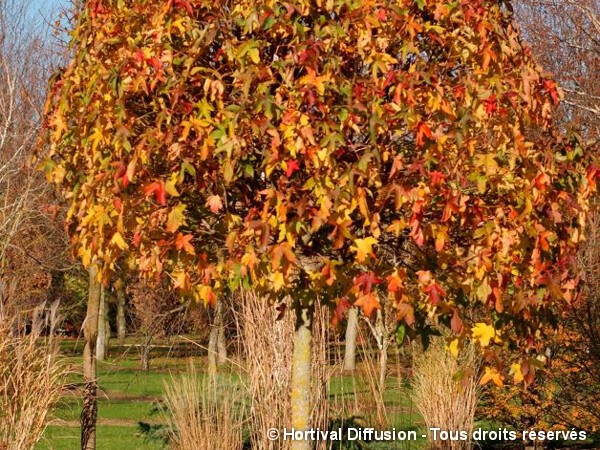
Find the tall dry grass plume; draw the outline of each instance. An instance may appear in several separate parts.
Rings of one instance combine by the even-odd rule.
[[[263,450],[286,450],[291,448],[291,441],[271,441],[267,439],[267,429],[272,428],[282,429],[291,427],[291,398],[292,358],[294,343],[295,316],[288,299],[276,305],[252,291],[240,292],[235,314],[238,331],[242,345],[240,353],[246,377],[247,389],[250,399],[249,427],[251,431],[252,448]],[[331,369],[328,359],[329,337],[329,310],[316,302],[312,320],[312,376],[313,390],[311,422],[313,428],[327,429],[329,418],[328,398]],[[318,450],[323,443],[318,443],[315,448]]]
[[[318,428],[325,431],[328,428],[330,417],[329,405],[330,383],[334,368],[329,364],[330,329],[330,313],[328,307],[321,304],[317,298],[313,315],[312,328],[312,367],[311,365],[313,387],[312,410],[311,419],[313,428]],[[315,450],[324,450],[330,448],[330,444],[323,440],[315,442]]]
[[[438,338],[433,341],[428,350],[422,351],[415,350],[414,354],[413,394],[415,404],[422,415],[427,427],[438,427],[444,430],[453,431],[466,431],[468,436],[466,441],[429,441],[429,448],[439,450],[462,450],[471,449],[471,438],[476,407],[481,394],[479,382],[479,371],[481,363],[480,355],[474,345],[465,345],[457,359],[446,349],[444,338]]]
[[[283,450],[290,447],[290,442],[278,441],[269,441],[266,437],[268,428],[282,429],[290,425],[291,410],[289,397],[291,373],[293,340],[295,323],[293,314],[288,311],[278,319],[282,308],[288,307],[285,302],[279,309],[253,291],[240,292],[236,317],[238,332],[242,345],[241,352],[244,360],[243,364],[247,375],[247,386],[250,398],[250,408],[249,425],[251,429],[252,448],[268,450]]]
[[[385,381],[381,382],[380,373],[381,355],[373,347],[370,334],[366,332],[363,327],[359,327],[359,350],[362,361],[359,367],[358,375],[359,377],[358,382],[359,390],[365,392],[360,403],[363,410],[361,415],[366,418],[369,424],[379,429],[384,430],[388,428],[389,421],[384,398],[385,390]]]
[[[42,333],[46,327],[44,323],[46,316],[50,318],[48,326],[50,336],[52,336],[56,322],[57,302],[51,307],[49,315],[43,314],[45,305],[40,306],[32,313],[33,320],[30,333],[26,335],[20,333],[12,327],[13,321],[3,313],[2,302],[0,297],[0,450],[32,450],[40,439],[48,423],[50,411],[58,400],[62,389],[66,366],[58,359],[56,343],[50,338],[42,338]]]
[[[167,412],[166,420],[169,424],[169,439],[173,450],[205,449],[236,450],[243,448],[243,429],[245,410],[242,395],[232,387],[232,380],[221,380],[211,377],[204,377],[198,374],[191,363],[186,374],[172,378],[171,382],[165,383],[165,394],[164,399]]]
[[[252,448],[263,450],[286,450],[291,448],[291,441],[271,441],[267,439],[267,430],[272,427],[281,430],[291,427],[291,405],[290,400],[292,359],[294,340],[295,317],[288,300],[276,305],[252,291],[245,291],[238,294],[236,317],[238,332],[242,345],[240,353],[242,357],[250,403],[249,427],[251,431]],[[329,417],[328,403],[330,371],[328,362],[329,328],[328,309],[316,303],[312,321],[312,351],[313,409],[311,417],[312,427],[326,429]]]

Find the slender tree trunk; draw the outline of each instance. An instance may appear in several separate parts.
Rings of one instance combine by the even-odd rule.
[[[89,293],[86,316],[83,328],[84,339],[85,343],[83,354],[84,387],[83,392],[83,404],[81,416],[81,450],[95,450],[96,446],[97,395],[96,362],[95,352],[98,329],[99,311],[102,286],[96,279],[97,273],[95,266],[91,266],[89,270]]]
[[[104,361],[106,354],[106,313],[107,309],[106,300],[106,289],[102,287],[101,289],[99,309],[98,312],[98,318],[96,348],[96,359],[99,361]]]
[[[348,317],[345,338],[345,350],[343,371],[354,371],[356,368],[356,344],[358,329],[358,311],[356,307],[351,307],[348,311]]]
[[[110,353],[111,328],[110,325],[109,306],[108,302],[106,305],[105,303],[105,340],[104,355],[104,359],[108,358]]]
[[[215,308],[213,320],[211,324],[211,328],[209,337],[208,354],[208,366],[209,374],[216,374],[218,367],[218,365],[226,362],[227,358],[227,353],[223,319],[223,307],[222,300],[219,300]]]
[[[376,337],[379,350],[379,381],[378,386],[382,397],[385,390],[385,383],[387,375],[387,365],[388,357],[387,353],[388,347],[388,343],[384,317],[382,311],[378,310],[377,312],[376,325],[377,336]]]
[[[140,349],[141,369],[147,372],[150,368],[150,354],[152,343],[152,338],[149,334],[144,341]]]
[[[225,333],[224,306],[222,301],[218,303],[216,312],[217,316],[217,321],[216,319],[218,329],[217,334],[217,364],[220,365],[226,364],[227,360],[227,343]]]
[[[117,303],[117,315],[116,319],[117,327],[117,333],[119,345],[123,345],[126,335],[126,300],[123,283],[120,283],[116,289]]]
[[[388,356],[387,354],[388,346],[386,342],[384,342],[380,350],[379,361],[379,386],[380,392],[383,396],[385,389],[385,384],[387,376],[387,368]]]
[[[209,338],[208,351],[208,372],[211,376],[216,374],[217,370],[217,361],[218,349],[217,347],[219,330],[215,325],[214,320],[211,327]]]
[[[310,429],[311,421],[311,386],[312,360],[311,356],[312,336],[311,328],[312,312],[310,308],[298,308],[296,328],[294,339],[291,386],[291,401],[292,407],[291,416],[292,428],[296,431],[306,431]],[[310,440],[294,440],[292,443],[292,450],[310,450],[312,447]]]

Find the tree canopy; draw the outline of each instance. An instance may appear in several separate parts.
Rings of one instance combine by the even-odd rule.
[[[503,1],[483,0],[291,0],[285,3],[266,0],[140,0],[89,0],[72,34],[73,61],[54,77],[46,109],[46,136],[52,148],[44,165],[51,180],[62,188],[70,205],[68,225],[76,253],[87,266],[96,260],[107,278],[123,253],[147,275],[167,274],[180,289],[209,304],[223,287],[251,286],[307,302],[318,292],[335,305],[337,314],[353,302],[368,315],[379,306],[378,294],[395,298],[398,319],[414,330],[442,321],[458,336],[476,338],[482,345],[518,339],[535,348],[538,328],[550,315],[557,299],[573,300],[578,280],[571,263],[585,223],[586,198],[594,184],[596,169],[583,166],[583,150],[574,139],[559,137],[552,125],[552,112],[561,97],[556,85],[535,63]]]

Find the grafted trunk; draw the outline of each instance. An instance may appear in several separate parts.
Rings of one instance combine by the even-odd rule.
[[[348,310],[348,317],[345,338],[345,346],[344,365],[343,367],[344,371],[354,371],[356,368],[356,343],[358,331],[358,311],[356,307],[353,307]]]
[[[311,424],[311,386],[312,360],[311,356],[312,336],[311,326],[312,312],[310,308],[297,308],[297,320],[294,341],[292,368],[291,389],[291,407],[292,405],[291,418],[292,426],[295,431],[309,431]],[[311,440],[294,440],[292,443],[292,450],[310,450],[312,446]]]
[[[124,288],[123,284],[119,283],[116,290],[117,302],[117,314],[116,318],[117,328],[117,334],[119,345],[123,345],[126,335],[126,300]]]
[[[96,343],[98,330],[99,312],[102,286],[96,279],[97,269],[92,265],[89,270],[89,294],[87,308],[86,317],[83,327],[84,340],[83,363],[84,381],[83,398],[83,404],[81,416],[81,450],[95,450],[96,446],[97,397],[96,360]]]

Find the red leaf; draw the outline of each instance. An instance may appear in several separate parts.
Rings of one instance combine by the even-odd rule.
[[[490,116],[497,111],[498,107],[496,97],[497,96],[493,95],[484,101],[485,109],[486,113]]]
[[[146,197],[151,196],[153,193],[158,204],[164,206],[167,202],[166,197],[166,193],[163,183],[155,181],[144,188],[144,194]]]
[[[420,147],[423,145],[424,141],[424,136],[430,139],[434,138],[430,128],[426,122],[422,121],[417,124],[416,141],[417,146]]]
[[[424,288],[424,292],[426,292],[429,296],[431,302],[434,306],[438,304],[440,301],[446,294],[445,290],[437,284],[435,283]]]
[[[345,313],[351,306],[347,299],[344,297],[338,301],[335,309],[331,319],[332,325],[335,327],[343,320]]]
[[[133,244],[135,247],[139,247],[141,240],[141,235],[139,231],[137,231],[134,233],[133,240]]]
[[[113,178],[115,181],[121,178],[125,175],[127,169],[126,165],[122,162],[115,163],[117,168],[114,174]]]
[[[174,0],[174,4],[179,7],[183,7],[187,11],[189,15],[193,15],[193,9],[191,5],[188,0]]]
[[[543,86],[545,90],[549,93],[555,105],[559,103],[559,98],[558,91],[556,85],[556,83],[552,80],[547,79],[543,81]]]
[[[301,168],[295,160],[291,160],[286,163],[286,177],[289,178],[293,175],[294,172],[298,171]]]
[[[459,334],[462,332],[463,328],[463,322],[459,315],[458,310],[455,310],[453,316],[451,320],[451,328],[454,333]]]
[[[376,18],[380,21],[387,21],[387,13],[385,9],[379,8],[376,13]]]
[[[364,273],[359,276],[355,279],[355,286],[362,290],[362,292],[366,294],[371,292],[373,286],[382,282],[383,280],[377,277],[371,270],[370,272]]]
[[[444,182],[446,178],[444,174],[438,171],[433,171],[429,173],[432,181],[432,186],[435,186]]]

